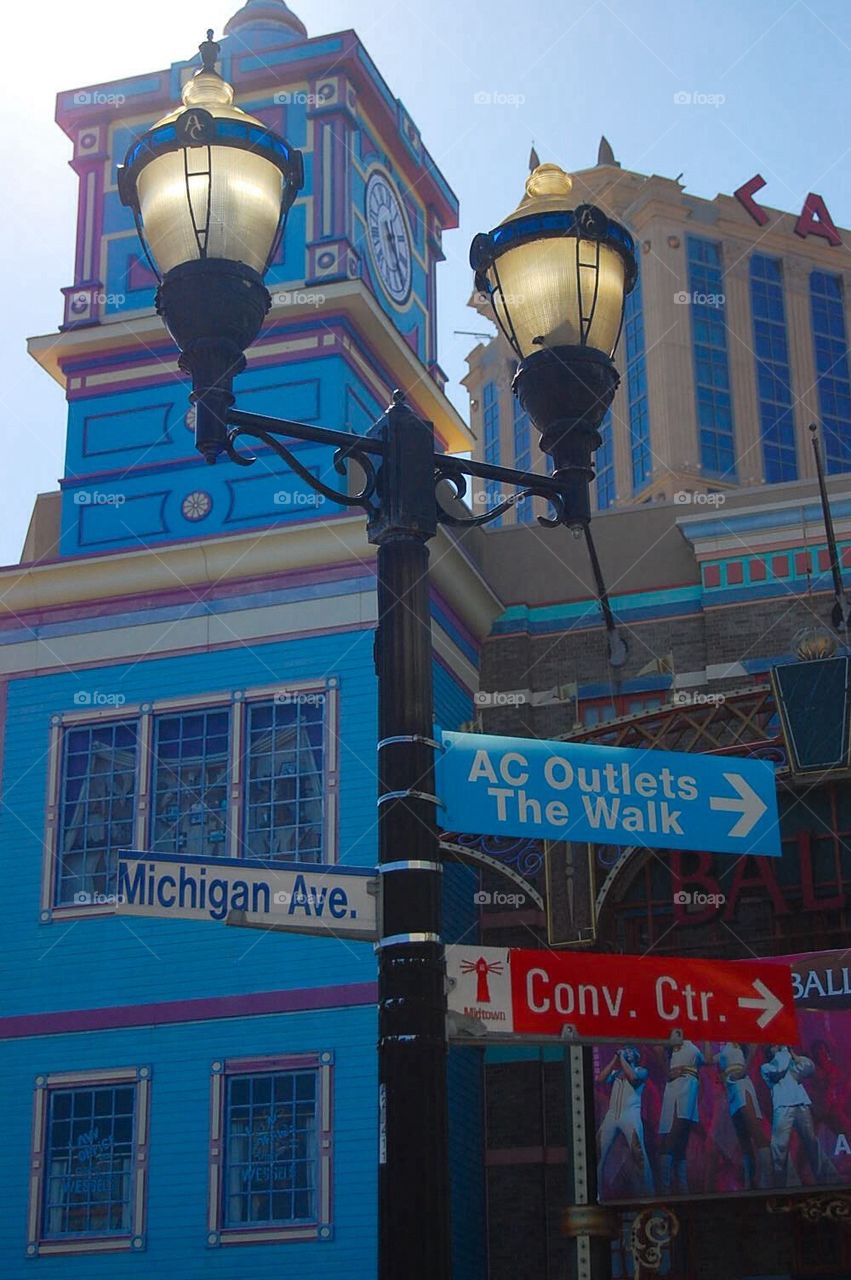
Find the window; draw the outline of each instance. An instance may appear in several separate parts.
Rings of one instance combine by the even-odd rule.
[[[102,723],[95,720],[67,730],[64,736],[57,859],[57,901],[73,902],[79,894],[112,893],[110,851],[132,845],[137,756],[136,724],[132,722]]]
[[[147,1156],[150,1068],[40,1076],[36,1082],[28,1255],[112,1250],[144,1248],[144,1193]]]
[[[239,1243],[248,1241],[330,1239],[331,1134],[330,1130],[332,1053],[326,1052],[277,1059],[233,1060],[212,1065],[211,1190],[209,1212],[209,1244]]]
[[[321,862],[323,850],[323,782],[324,696],[317,694],[292,703],[260,702],[249,705],[245,763],[247,782],[245,817],[245,845],[252,857],[277,858],[293,861]]]
[[[649,408],[647,385],[641,275],[639,271],[634,288],[626,298],[624,318],[624,333],[626,364],[626,374],[632,480],[633,493],[642,489],[652,475]]]
[[[724,285],[720,248],[716,243],[695,237],[688,237],[687,243],[695,385],[700,460],[704,470],[714,475],[735,479],[735,468],[733,412],[728,365]]]
[[[830,473],[851,470],[851,386],[842,280],[836,275],[813,271],[810,277],[812,324],[818,392],[826,470]]]
[[[256,690],[225,703],[209,698],[195,705],[170,701],[122,711],[120,720],[101,719],[102,712],[74,713],[54,719],[48,811],[48,849],[42,898],[42,919],[99,907],[109,909],[109,895],[115,892],[116,852],[136,848],[208,859],[226,856],[320,863],[334,860],[337,773],[335,680],[328,680],[325,688],[293,687],[285,692]]]
[[[500,462],[501,449],[500,438],[500,410],[497,383],[490,381],[483,386],[483,415],[484,461],[497,466]],[[492,509],[502,501],[502,495],[498,482],[489,480],[485,482],[487,509]],[[501,523],[501,516],[492,522],[496,526]]]
[[[513,400],[513,437],[514,467],[519,470],[527,471],[531,470],[531,425],[528,413],[524,411],[516,394]],[[519,500],[515,508],[517,523],[531,523],[535,520],[534,500],[530,495]]]
[[[795,429],[781,263],[777,259],[755,254],[750,261],[751,306],[756,364],[757,393],[765,479],[769,484],[795,480],[797,476]]]
[[[615,472],[613,452],[612,423],[612,410],[608,409],[599,428],[602,442],[595,454],[596,482],[596,501],[598,510],[603,510],[611,506],[615,499]]]
[[[151,845],[154,851],[200,857],[222,856],[226,835],[228,796],[229,734],[230,709],[217,708],[155,717],[153,784],[154,821]]]

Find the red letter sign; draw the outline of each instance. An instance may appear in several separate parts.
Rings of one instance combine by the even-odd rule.
[[[805,238],[809,235],[816,235],[825,239],[833,246],[839,246],[842,242],[841,237],[833,222],[824,202],[821,196],[814,193],[808,193],[801,214],[796,223],[794,230],[799,237]]]
[[[761,226],[766,224],[769,220],[769,216],[761,206],[752,198],[755,193],[767,184],[760,174],[758,174],[734,191],[734,195],[754,220]]]

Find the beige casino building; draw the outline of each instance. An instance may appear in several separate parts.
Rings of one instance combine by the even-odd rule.
[[[628,301],[617,359],[622,385],[602,428],[603,442],[596,456],[595,506],[598,510],[656,501],[694,502],[694,495],[804,480],[816,473],[807,425],[820,422],[828,474],[851,470],[851,378],[848,348],[848,293],[851,286],[851,232],[838,230],[821,195],[809,192],[801,210],[786,213],[761,202],[764,179],[754,174],[733,193],[706,199],[691,195],[679,179],[638,173],[621,166],[604,137],[594,166],[573,174],[575,201],[596,204],[628,227],[636,240],[640,277]],[[469,392],[477,458],[523,468],[544,469],[545,461],[510,387],[517,358],[500,334],[472,349],[465,383]],[[503,516],[506,524],[533,519],[532,499]],[[484,318],[490,310],[476,295],[471,302]]]

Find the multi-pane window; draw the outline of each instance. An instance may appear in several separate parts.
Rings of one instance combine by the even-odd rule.
[[[123,849],[143,848],[156,853],[207,858],[238,857],[319,863],[331,860],[330,843],[336,809],[336,744],[327,731],[334,722],[334,681],[325,688],[251,694],[223,706],[210,700],[202,706],[168,704],[124,711],[114,722],[75,712],[54,727],[54,782],[48,822],[49,863],[45,876],[42,919],[50,919],[53,908],[100,904],[115,892],[116,854]]]
[[[331,1238],[333,1056],[332,1052],[289,1054],[281,1057],[220,1060],[212,1064],[210,1159],[210,1193],[208,1209],[208,1244],[219,1245]]]
[[[641,275],[639,271],[633,290],[626,297],[624,319],[624,333],[632,482],[633,492],[640,491],[651,477],[652,469],[650,439],[650,422],[646,368]]]
[[[73,902],[78,895],[107,894],[114,891],[112,851],[132,846],[132,837],[137,764],[137,731],[135,722],[106,723],[95,721],[69,729],[64,734],[57,841],[57,894],[60,901]]]
[[[842,280],[836,275],[814,271],[810,277],[812,324],[818,390],[826,469],[833,473],[851,470],[851,384]]]
[[[323,852],[324,694],[293,695],[288,701],[252,703],[248,706],[245,760],[246,781],[245,828],[244,838],[246,857],[321,862]]]
[[[687,245],[698,433],[701,465],[706,472],[733,480],[735,476],[734,426],[728,362],[724,285],[720,246],[712,241],[689,236]]]
[[[598,510],[603,510],[611,506],[615,499],[615,475],[612,428],[612,410],[608,409],[599,427],[602,442],[595,454],[596,486],[596,500]]]
[[[153,784],[154,812],[152,847],[154,851],[192,856],[222,856],[225,850],[228,798],[229,742],[230,709],[216,708],[155,717],[154,770]]]
[[[36,1077],[33,1116],[27,1253],[28,1257],[140,1249],[144,1244],[151,1072],[149,1067],[126,1067],[85,1072],[60,1072]]]
[[[500,462],[500,410],[498,388],[496,382],[490,381],[483,386],[483,429],[484,461],[497,466]],[[498,482],[490,480],[485,483],[488,510],[496,506],[503,500]],[[493,522],[497,526],[501,521],[501,516]]]
[[[529,415],[523,408],[517,396],[513,401],[513,438],[514,468],[526,471],[531,470],[531,425]],[[529,496],[518,501],[515,509],[518,522],[531,523],[535,518],[533,497]]]
[[[128,1234],[131,1228],[131,1193],[134,1138],[135,1086],[123,1085],[50,1091],[46,1138],[42,1236]]]
[[[765,478],[769,484],[797,479],[797,465],[791,379],[781,263],[775,258],[754,254],[750,261],[750,283],[760,429]]]
[[[225,1156],[222,1184],[221,1222],[224,1228],[294,1224],[317,1221],[318,1154],[317,1131],[317,1071],[280,1071],[237,1075],[227,1078],[224,1117]]]

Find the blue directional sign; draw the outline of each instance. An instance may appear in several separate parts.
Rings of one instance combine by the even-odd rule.
[[[781,854],[774,768],[769,762],[747,759],[452,732],[443,732],[436,768],[437,791],[443,806],[439,814],[444,829],[474,834],[585,841],[589,843],[712,851],[724,854],[758,854],[775,857]]]

